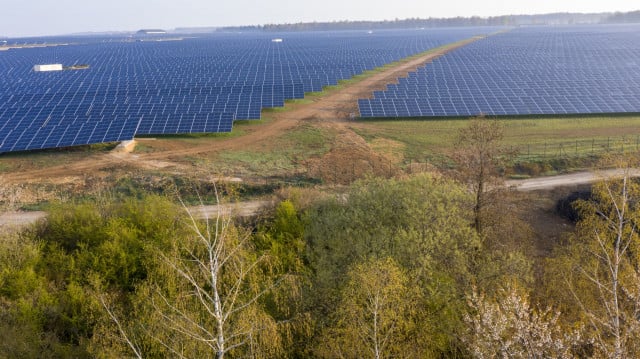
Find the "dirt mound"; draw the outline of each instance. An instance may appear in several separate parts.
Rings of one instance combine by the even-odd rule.
[[[309,165],[309,174],[313,177],[322,179],[324,183],[341,184],[345,185],[351,183],[356,180],[371,175],[382,177],[392,177],[399,173],[399,168],[394,165],[392,161],[383,156],[378,154],[371,149],[364,139],[352,133],[346,132],[338,136],[331,150],[325,155],[319,159],[311,161]]]

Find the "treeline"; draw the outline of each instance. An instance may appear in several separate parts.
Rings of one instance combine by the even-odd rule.
[[[401,180],[369,180],[354,184],[344,196],[310,199],[295,192],[262,217],[250,231],[223,217],[192,221],[183,208],[160,196],[55,205],[47,220],[19,235],[2,237],[0,271],[0,356],[29,358],[50,357],[262,357],[266,358],[495,357],[506,353],[515,357],[615,357],[638,357],[638,306],[640,302],[638,260],[640,240],[632,220],[639,214],[636,204],[640,190],[634,182],[613,181],[596,187],[597,201],[581,204],[583,219],[567,244],[559,245],[540,280],[534,277],[532,259],[526,256],[527,229],[516,217],[517,226],[501,230],[486,221],[489,235],[475,232],[471,197],[465,188],[450,180],[423,175]]]
[[[432,18],[415,18],[378,21],[342,21],[281,24],[271,24],[247,26],[225,27],[217,29],[217,31],[253,31],[276,32],[301,31],[327,31],[350,30],[370,30],[449,27],[482,26],[510,26],[533,25],[558,25],[581,24],[594,24],[612,21],[620,17],[634,17],[633,13],[622,13],[613,15],[606,13],[583,14],[579,13],[554,13],[538,15],[509,15],[489,17],[476,17]]]
[[[635,11],[633,12],[629,12],[625,13],[621,12],[616,13],[606,18],[603,22],[606,23],[616,23],[620,24],[627,23],[640,23],[640,11]]]
[[[492,250],[470,225],[471,211],[469,193],[450,180],[421,176],[405,180],[371,180],[355,184],[342,199],[334,197],[302,198],[283,201],[253,225],[253,232],[222,217],[206,221],[194,220],[168,199],[151,195],[138,199],[101,199],[96,203],[55,204],[46,221],[18,235],[2,239],[2,310],[0,355],[6,357],[170,357],[180,353],[188,357],[328,357],[367,357],[374,346],[386,356],[423,356],[428,353],[455,354],[468,352],[458,337],[464,329],[465,293],[472,291],[472,282],[484,292],[495,293],[502,283],[513,281],[531,282],[530,267],[518,252]]]
[[[177,200],[156,194],[131,197],[104,195],[94,200],[53,204],[46,220],[17,234],[2,234],[0,251],[0,357],[41,358],[128,357],[253,358],[407,358],[440,357],[628,358],[640,356],[640,238],[636,224],[640,215],[640,185],[627,176],[595,185],[592,200],[579,202],[580,221],[574,234],[557,244],[552,256],[543,260],[532,255],[532,232],[494,176],[505,153],[500,145],[502,131],[497,123],[479,119],[460,132],[458,160],[468,163],[460,171],[460,180],[424,174],[398,179],[370,179],[356,182],[338,196],[311,190],[283,191],[277,204],[249,222],[240,222],[221,213],[205,220],[193,215]],[[627,155],[623,168],[638,164]]]

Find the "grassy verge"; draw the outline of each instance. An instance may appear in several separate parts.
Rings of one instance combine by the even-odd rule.
[[[38,151],[13,152],[0,154],[0,173],[15,172],[25,169],[38,168],[44,168],[66,164],[78,159],[86,158],[87,156],[93,154],[106,153],[114,149],[118,143],[110,143],[105,143],[72,147],[49,149]]]
[[[272,139],[272,143],[262,145],[251,151],[237,151],[217,153],[210,160],[215,167],[215,172],[238,176],[253,175],[258,175],[262,177],[279,176],[286,174],[295,174],[304,170],[305,163],[308,159],[321,156],[329,151],[334,135],[328,131],[308,124],[304,124],[276,138]]]
[[[640,149],[640,116],[582,117],[569,117],[543,118],[499,118],[505,129],[505,144],[518,152],[514,162],[514,168],[519,168],[533,174],[576,169],[590,166],[599,157],[606,153]],[[434,120],[379,120],[368,122],[359,122],[352,125],[353,129],[370,143],[384,139],[404,147],[404,162],[428,162],[440,167],[447,167],[450,163],[446,157],[454,150],[457,131],[467,125],[467,121],[463,119],[438,119]]]

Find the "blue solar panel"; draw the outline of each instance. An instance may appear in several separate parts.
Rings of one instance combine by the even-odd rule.
[[[373,98],[359,101],[361,117],[415,117],[495,115],[546,115],[612,113],[640,113],[640,25],[609,26],[611,25],[562,27],[523,27],[475,42],[437,59],[400,80],[398,84],[388,85],[386,91],[376,91]]]
[[[469,28],[465,29],[448,29],[365,32],[333,32],[266,34],[262,33],[201,35],[186,38],[181,41],[138,41],[134,38],[90,37],[24,39],[24,43],[65,43],[71,45],[50,47],[15,49],[0,52],[0,152],[56,147],[130,139],[137,134],[166,134],[231,131],[234,120],[259,119],[262,108],[283,106],[286,100],[303,98],[306,92],[318,91],[341,80],[426,50],[481,34],[493,32],[496,28]],[[89,69],[50,72],[33,72],[33,65],[59,63],[67,66],[87,64]],[[400,113],[411,113],[411,109],[399,105]],[[272,37],[284,38],[282,43],[271,42]]]

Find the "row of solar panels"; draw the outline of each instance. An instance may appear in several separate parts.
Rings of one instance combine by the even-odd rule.
[[[209,133],[227,132],[231,131],[233,120],[233,113],[190,113],[186,112],[178,115],[155,114],[138,117],[129,115],[125,113],[106,116],[101,116],[66,118],[62,121],[57,121],[51,116],[44,117],[34,116],[20,121],[7,131],[0,145],[0,149],[5,152],[53,148],[127,140],[133,139],[134,135],[157,134],[159,130],[164,134]]]
[[[609,96],[595,99],[580,97],[555,97],[551,98],[517,97],[488,97],[476,98],[474,103],[463,98],[444,97],[440,98],[432,98],[427,102],[417,98],[395,98],[359,100],[359,108],[362,117],[373,117],[377,118],[390,117],[394,118],[413,117],[442,117],[477,116],[481,114],[502,115],[558,115],[607,113],[614,114],[639,112],[638,107],[637,95]]]
[[[0,152],[15,151],[130,139],[137,134],[156,134],[231,131],[233,121],[240,119],[258,119],[263,108],[282,106],[287,99],[302,98],[306,92],[316,91],[363,72],[429,49],[492,31],[496,28],[467,28],[418,31],[386,31],[369,34],[365,32],[332,32],[275,34],[233,34],[187,37],[181,41],[140,42],[135,39],[98,37],[90,38],[46,39],[48,43],[69,44],[64,46],[8,50],[0,53]],[[88,65],[86,69],[49,72],[32,72],[33,65],[59,63],[65,66]],[[283,42],[275,43],[270,40],[273,36],[284,38]]]
[[[530,115],[640,113],[640,25],[592,26],[563,27],[524,27],[480,40],[443,56],[412,73],[397,84],[388,85],[386,91],[376,91],[373,98],[358,101],[361,117],[430,117],[492,115]]]
[[[284,89],[273,89],[244,87],[240,88],[210,89],[210,91],[182,91],[178,89],[150,89],[138,91],[122,91],[72,92],[37,94],[27,94],[7,95],[0,97],[0,113],[5,109],[12,109],[45,105],[58,110],[64,110],[69,103],[73,105],[90,106],[96,104],[132,104],[191,105],[214,106],[224,104],[228,106],[237,105],[245,103],[255,103],[264,108],[284,106],[284,99],[303,98],[302,85]]]

